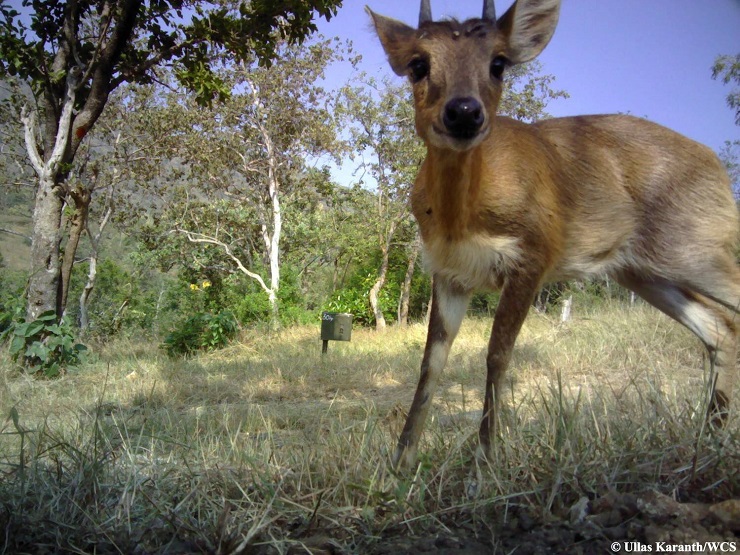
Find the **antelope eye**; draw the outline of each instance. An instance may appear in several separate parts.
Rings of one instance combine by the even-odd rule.
[[[492,77],[496,79],[501,80],[504,72],[509,63],[507,59],[503,56],[500,55],[493,58],[490,65],[490,73]]]
[[[429,73],[429,63],[425,60],[421,58],[414,58],[408,65],[409,70],[411,79],[414,84],[425,78]]]

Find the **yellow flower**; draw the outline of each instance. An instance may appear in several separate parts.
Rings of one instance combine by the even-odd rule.
[[[190,289],[194,291],[198,290],[199,288],[197,284],[190,284]]]
[[[202,282],[202,286],[204,289],[212,286],[211,282],[209,280],[205,280]]]

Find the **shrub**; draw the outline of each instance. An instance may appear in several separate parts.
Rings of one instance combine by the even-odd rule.
[[[22,361],[24,367],[31,373],[42,373],[44,377],[51,378],[59,376],[65,370],[75,369],[82,361],[83,356],[87,349],[85,345],[75,342],[75,338],[70,328],[64,321],[57,323],[55,310],[42,313],[36,320],[28,322],[22,320],[11,322],[0,338],[10,338],[10,354],[14,361]]]
[[[199,351],[215,350],[224,346],[235,336],[238,329],[238,323],[233,313],[225,309],[214,316],[210,313],[199,312],[183,321],[165,337],[163,347],[169,356],[187,356]]]
[[[375,317],[369,301],[369,292],[377,278],[375,270],[369,270],[366,274],[356,277],[344,288],[335,292],[332,298],[324,306],[324,310],[335,312],[344,312],[353,314],[355,323],[364,326],[370,326],[375,325]],[[389,323],[395,320],[399,287],[397,283],[388,279],[379,294],[379,301],[381,309]]]

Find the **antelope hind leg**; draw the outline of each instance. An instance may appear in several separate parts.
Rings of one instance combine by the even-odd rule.
[[[722,425],[727,417],[733,388],[737,378],[737,348],[739,323],[737,314],[724,308],[719,304],[702,295],[664,281],[643,281],[632,278],[621,278],[621,282],[634,291],[651,304],[689,329],[701,340],[709,353],[710,361],[714,368],[716,378],[712,386],[712,395],[707,417],[710,422],[716,425]]]

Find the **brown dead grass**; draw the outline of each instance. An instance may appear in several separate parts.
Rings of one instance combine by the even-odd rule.
[[[449,522],[478,524],[505,513],[511,503],[531,506],[545,514],[559,514],[582,496],[655,487],[687,499],[721,499],[740,495],[738,420],[736,415],[726,431],[709,435],[703,424],[707,373],[700,344],[689,333],[643,305],[630,309],[612,305],[579,315],[564,325],[542,315],[531,314],[519,339],[509,374],[504,425],[490,468],[478,468],[473,457],[490,320],[467,319],[454,346],[421,447],[418,467],[397,475],[387,463],[414,391],[425,338],[424,325],[378,333],[356,328],[350,343],[332,343],[323,357],[317,327],[292,328],[273,336],[247,331],[229,348],[187,360],[171,360],[153,345],[122,341],[96,350],[95,360],[78,372],[54,381],[38,381],[17,372],[3,354],[0,396],[0,494],[6,508],[0,519],[6,550],[29,550],[41,544],[57,549],[160,553],[172,548],[213,553],[284,552],[319,535],[351,553],[394,526],[413,533]]]

